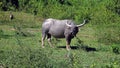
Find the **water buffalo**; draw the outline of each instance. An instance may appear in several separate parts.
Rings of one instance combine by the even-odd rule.
[[[55,37],[56,38],[66,38],[66,49],[69,50],[70,50],[70,47],[71,39],[75,37],[79,30],[79,27],[83,26],[86,22],[86,21],[85,19],[83,23],[79,25],[75,25],[73,21],[71,20],[60,20],[49,18],[51,19],[47,19],[43,22],[42,27],[42,46],[44,49],[44,41],[47,35],[48,42],[52,48],[51,40],[51,36]]]

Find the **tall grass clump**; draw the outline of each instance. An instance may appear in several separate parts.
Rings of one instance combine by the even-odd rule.
[[[48,59],[48,58],[45,53],[42,53],[44,52],[40,50],[42,49],[38,49],[34,50],[30,49],[28,47],[26,48],[21,48],[20,50],[20,48],[17,50],[7,50],[9,51],[0,50],[1,51],[0,54],[1,55],[0,58],[0,64],[4,66],[5,67],[14,68],[18,67],[16,68],[22,68],[20,67],[24,68],[28,67],[27,68],[29,67],[30,68],[42,68],[40,67],[45,68],[43,67],[47,68],[45,67],[49,68],[49,65],[47,65],[49,60]]]

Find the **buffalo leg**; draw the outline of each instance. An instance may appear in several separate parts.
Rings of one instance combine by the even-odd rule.
[[[72,48],[70,48],[71,39],[66,39],[66,48],[68,51]]]
[[[46,34],[42,35],[42,48],[44,48],[44,42],[46,35],[44,35]]]
[[[53,47],[53,46],[51,42],[51,36],[52,35],[48,34],[47,35],[48,42],[51,47]]]

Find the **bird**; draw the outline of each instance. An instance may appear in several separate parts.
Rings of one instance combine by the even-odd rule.
[[[14,17],[11,11],[10,13],[10,20],[13,20]]]

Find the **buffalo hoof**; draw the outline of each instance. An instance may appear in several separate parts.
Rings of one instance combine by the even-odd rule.
[[[42,48],[45,48],[43,45]]]
[[[66,47],[67,51],[70,51],[72,49],[70,47]]]

